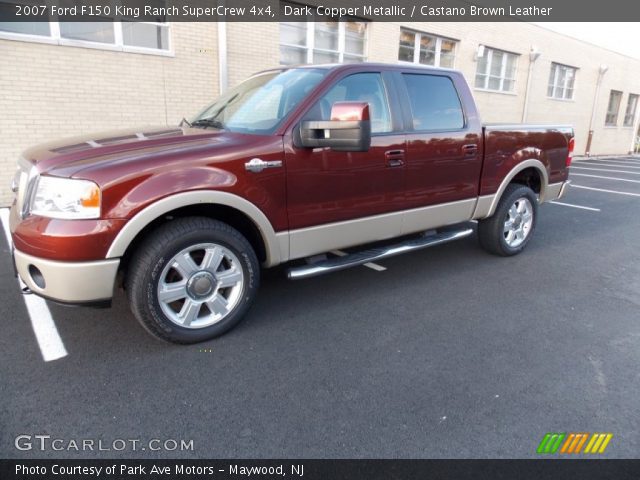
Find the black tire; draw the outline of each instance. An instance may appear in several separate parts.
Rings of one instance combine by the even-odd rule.
[[[480,245],[489,252],[501,256],[510,256],[518,254],[526,247],[534,233],[537,221],[538,205],[538,200],[536,194],[528,187],[524,185],[514,183],[507,186],[498,204],[493,216],[478,222],[478,236]],[[505,225],[509,215],[509,211],[516,201],[523,198],[529,199],[532,210],[532,223],[524,240],[518,246],[510,246],[507,242],[504,231]]]
[[[128,270],[125,286],[131,309],[134,315],[145,329],[159,339],[173,343],[188,344],[205,341],[226,333],[240,322],[255,298],[259,284],[260,274],[258,259],[252,247],[243,235],[225,223],[205,217],[186,217],[173,220],[157,228],[142,242],[133,255]],[[235,308],[231,309],[213,324],[199,328],[188,328],[175,323],[165,311],[173,304],[166,302],[161,307],[158,295],[159,282],[169,263],[175,264],[174,257],[185,250],[203,244],[219,247],[237,259],[242,271],[241,281],[237,281],[233,287]],[[216,286],[214,275],[208,281],[210,291],[215,296],[220,292],[226,291]],[[199,298],[197,302],[185,295],[183,307],[187,301],[200,304],[205,297]],[[205,313],[210,309],[210,315],[214,317],[214,310],[203,307]],[[220,263],[228,262],[227,257],[223,257]],[[238,272],[237,266],[233,266],[233,271]],[[199,306],[197,316],[202,313]],[[189,291],[185,286],[185,292]]]

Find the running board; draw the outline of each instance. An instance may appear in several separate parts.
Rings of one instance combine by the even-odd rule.
[[[400,243],[357,252],[340,257],[320,261],[316,263],[294,267],[288,270],[288,278],[294,280],[312,277],[345,269],[380,260],[401,254],[434,246],[456,240],[464,238],[472,234],[473,229],[463,229],[465,230],[447,231],[404,241]]]

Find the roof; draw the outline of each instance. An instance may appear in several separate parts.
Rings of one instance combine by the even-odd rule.
[[[285,65],[264,70],[256,73],[262,73],[274,71],[283,71],[291,69],[315,69],[338,70],[348,70],[364,66],[385,69],[410,69],[432,71],[457,72],[458,70],[448,68],[429,66],[419,64],[407,63],[391,63],[369,62],[359,62],[357,63],[337,63],[315,64]]]

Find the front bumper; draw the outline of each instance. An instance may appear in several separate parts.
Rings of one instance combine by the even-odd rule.
[[[38,295],[58,302],[76,304],[91,303],[107,301],[112,299],[115,280],[120,260],[114,259],[84,262],[67,262],[55,261],[32,256],[15,249],[14,254],[15,263],[19,276],[32,292]]]

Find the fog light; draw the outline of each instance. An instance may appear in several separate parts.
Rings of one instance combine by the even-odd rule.
[[[28,266],[29,273],[33,281],[39,288],[44,289],[46,285],[44,278],[41,272],[38,268],[31,264]]]

